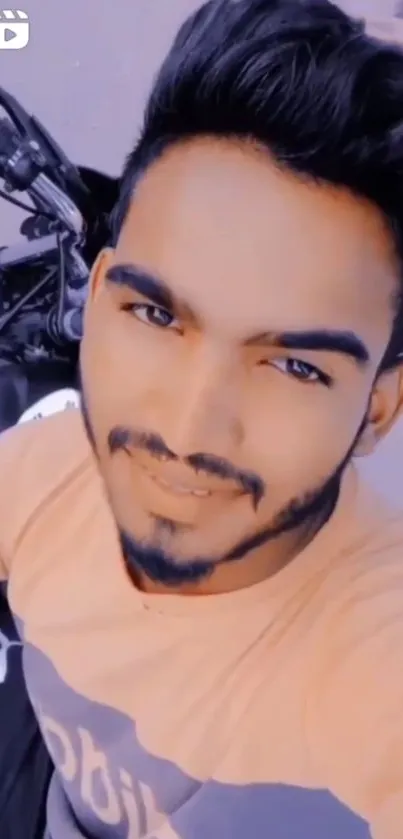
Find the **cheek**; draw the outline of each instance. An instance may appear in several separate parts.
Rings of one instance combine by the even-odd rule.
[[[148,327],[128,314],[109,310],[102,318],[102,312],[88,319],[81,349],[81,360],[84,383],[91,410],[109,421],[112,416],[115,422],[132,420],[134,410],[137,424],[150,420],[154,404],[160,400],[167,382],[167,371],[174,370],[178,363],[182,343],[175,334]]]
[[[247,428],[248,452],[262,475],[266,473],[276,485],[310,487],[327,478],[343,459],[350,448],[364,415],[366,402],[363,394],[360,399],[356,393],[354,401],[346,394],[334,390],[314,393],[310,387],[289,382],[262,402],[260,410],[251,410],[245,418]]]

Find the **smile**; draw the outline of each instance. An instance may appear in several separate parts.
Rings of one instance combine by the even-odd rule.
[[[160,486],[172,493],[180,495],[189,495],[201,498],[204,497],[208,497],[212,494],[209,490],[201,489],[192,489],[180,483],[172,483],[165,479],[158,476],[153,473],[148,471],[148,474],[151,479]]]

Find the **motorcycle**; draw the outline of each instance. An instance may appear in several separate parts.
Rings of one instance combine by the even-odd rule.
[[[23,241],[13,246],[0,246],[0,433],[16,424],[32,420],[79,404],[77,368],[85,301],[91,264],[109,237],[108,219],[118,195],[118,180],[88,168],[74,165],[34,115],[30,116],[13,96],[0,87],[0,106],[7,115],[0,118],[0,196],[28,213],[20,227]],[[25,688],[21,658],[21,646],[8,605],[5,590],[0,583],[0,801],[2,839],[44,839],[47,789],[52,772],[52,763],[43,743]]]
[[[0,119],[0,197],[25,210],[28,214],[19,228],[24,240],[14,246],[0,247],[0,432],[15,424],[77,404],[77,365],[83,313],[91,264],[109,237],[108,218],[117,198],[118,180],[98,172],[72,164],[58,145],[35,116],[30,116],[13,96],[0,87],[0,106],[7,115]],[[28,197],[30,205],[17,196],[18,192]]]

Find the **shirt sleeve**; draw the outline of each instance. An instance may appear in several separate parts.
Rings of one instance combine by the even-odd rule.
[[[350,586],[342,601],[333,610],[322,635],[321,650],[313,681],[313,689],[307,709],[307,731],[314,768],[321,786],[325,786],[341,801],[369,824],[373,839],[402,839],[403,835],[403,521],[389,532],[389,543],[386,551],[375,552],[364,569],[352,561]]]

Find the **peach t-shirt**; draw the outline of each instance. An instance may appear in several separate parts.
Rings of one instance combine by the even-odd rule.
[[[24,669],[30,698],[56,768],[48,797],[48,836],[52,839],[366,839],[402,839],[403,833],[403,521],[400,513],[389,510],[349,471],[335,515],[308,548],[286,568],[268,581],[239,592],[200,598],[174,595],[145,595],[135,589],[125,573],[114,524],[78,410],[73,410],[8,431],[0,440],[0,550],[3,578],[8,577],[10,602],[24,645]]]

